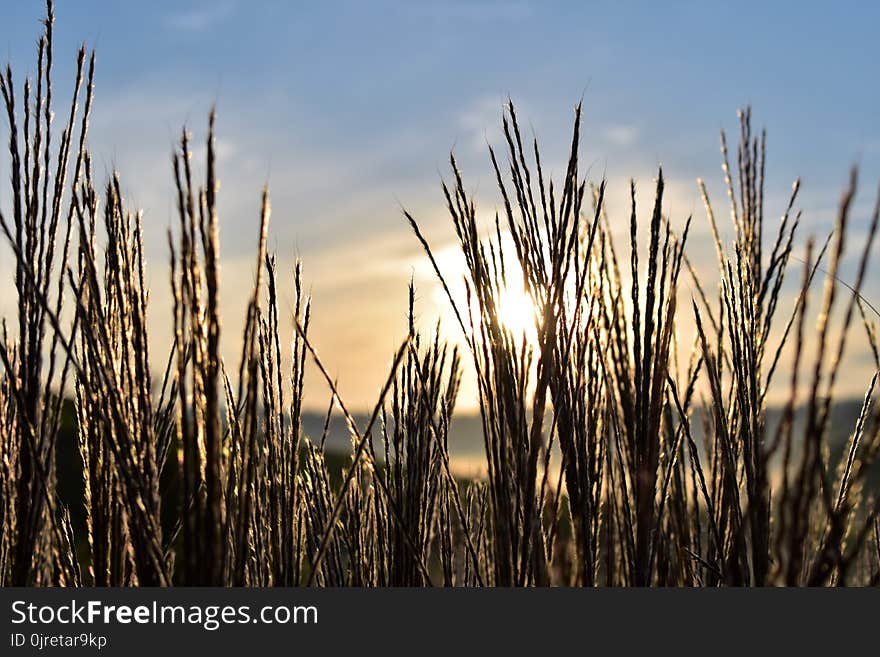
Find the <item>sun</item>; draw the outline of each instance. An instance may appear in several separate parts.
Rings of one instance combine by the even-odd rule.
[[[498,296],[498,315],[501,322],[517,341],[524,337],[531,344],[535,344],[537,340],[537,328],[538,318],[535,305],[530,295],[524,288],[521,281],[517,284],[508,279],[508,284],[501,290]]]
[[[540,317],[532,298],[524,285],[522,270],[517,260],[515,246],[508,233],[502,233],[501,250],[504,254],[507,271],[506,282],[495,294],[498,316],[502,326],[516,343],[521,343],[524,337],[528,345],[536,347],[538,343],[538,327]],[[467,272],[465,261],[458,245],[452,244],[437,251],[435,257],[438,267],[446,274],[449,285],[448,291],[465,324],[466,334],[470,334],[479,341],[482,334],[482,319],[480,310],[475,303],[470,308],[470,318],[468,314],[468,296],[466,284]],[[431,282],[433,306],[447,331],[447,336],[466,346],[468,338],[459,331],[457,326],[459,317],[453,308],[446,289],[434,280],[435,273],[429,260],[425,257],[415,269],[417,279]]]

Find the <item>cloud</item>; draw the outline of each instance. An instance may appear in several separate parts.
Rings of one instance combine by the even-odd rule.
[[[168,28],[180,31],[201,32],[214,27],[231,16],[235,9],[235,1],[227,0],[208,4],[173,13],[166,17],[165,23]]]
[[[605,140],[611,144],[617,146],[629,146],[633,145],[638,137],[638,128],[628,125],[613,125],[605,128],[604,133]]]
[[[471,101],[460,114],[457,121],[459,129],[463,132],[462,146],[472,153],[486,153],[486,141],[490,131],[500,124],[503,111],[504,99],[500,96],[484,96]]]

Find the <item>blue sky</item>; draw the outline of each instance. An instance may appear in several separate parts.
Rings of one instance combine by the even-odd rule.
[[[660,162],[670,182],[667,213],[681,221],[694,213],[698,248],[705,219],[694,180],[705,177],[718,210],[725,209],[718,156],[718,130],[736,131],[736,108],[751,102],[756,125],[768,127],[768,205],[772,215],[780,213],[794,177],[803,178],[801,202],[808,230],[821,231],[829,222],[851,163],[861,164],[862,188],[855,220],[865,220],[880,173],[880,87],[877,83],[879,6],[873,3],[551,2],[248,2],[233,0],[126,3],[62,0],[57,3],[56,56],[60,89],[70,76],[74,48],[83,40],[98,50],[97,89],[90,144],[100,173],[119,168],[130,203],[144,208],[152,270],[154,317],[161,326],[167,299],[165,230],[174,214],[169,158],[173,141],[184,123],[202,140],[207,110],[216,101],[218,112],[226,333],[237,337],[249,281],[261,185],[270,183],[273,202],[272,245],[285,268],[299,254],[315,297],[315,340],[354,406],[366,406],[385,376],[384,367],[404,331],[405,284],[415,272],[425,317],[433,317],[434,288],[399,210],[403,204],[425,223],[427,233],[440,248],[452,240],[438,185],[452,148],[486,212],[497,203],[484,142],[497,140],[502,101],[509,95],[518,104],[520,117],[540,138],[549,167],[559,173],[569,138],[573,104],[584,97],[584,158],[593,181],[608,175],[611,210],[625,211],[626,181],[633,176],[647,191]],[[6,2],[0,10],[0,55],[10,59],[18,76],[33,70],[41,2]],[[6,179],[9,164],[0,158],[0,174]]]

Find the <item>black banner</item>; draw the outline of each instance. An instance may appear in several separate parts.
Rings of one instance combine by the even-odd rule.
[[[541,654],[552,649],[633,651],[646,650],[701,652],[735,648],[763,654],[768,650],[858,650],[848,640],[875,634],[880,593],[875,590],[620,590],[534,589],[530,590],[318,589],[39,589],[1,588],[3,632],[0,655],[89,653],[104,655],[284,655],[312,651],[334,655],[355,651],[379,655],[447,652],[453,654]]]

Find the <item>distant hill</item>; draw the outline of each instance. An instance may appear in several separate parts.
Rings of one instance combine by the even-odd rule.
[[[457,470],[472,475],[483,471],[485,461],[481,420],[478,413],[460,413],[454,417],[449,438],[450,457]],[[833,462],[837,462],[841,457],[856,423],[863,401],[854,398],[837,402],[831,409],[829,436],[830,455]],[[339,451],[346,452],[351,449],[351,436],[343,416],[334,414],[331,419],[326,444],[328,451]],[[325,419],[324,414],[307,412],[303,416],[303,433],[315,442],[320,441]],[[768,434],[773,436],[785,411],[780,406],[768,409],[766,418]],[[805,427],[806,407],[799,407],[795,412],[794,421],[795,451],[799,446],[798,441]],[[355,418],[359,430],[363,430],[370,418],[365,414],[356,414]],[[381,440],[379,427],[374,427],[374,443],[377,453],[381,457]],[[694,421],[693,426],[695,440],[701,445],[702,428],[700,422]],[[880,488],[880,467],[874,467],[872,474],[876,487]]]

